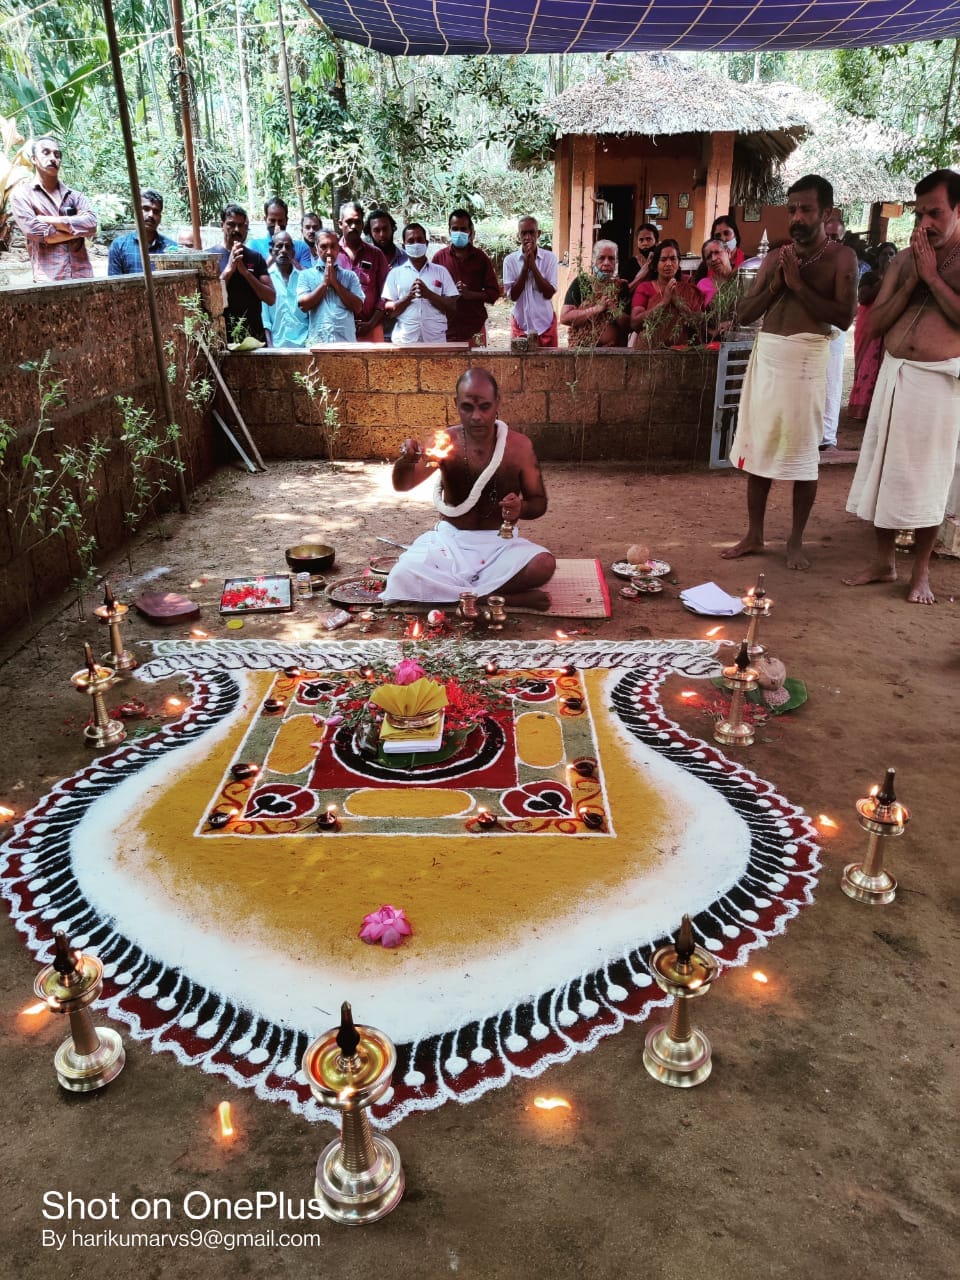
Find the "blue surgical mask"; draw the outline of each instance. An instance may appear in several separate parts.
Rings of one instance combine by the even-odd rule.
[[[466,247],[469,243],[469,232],[459,231],[450,231],[450,238],[452,246],[459,249]]]
[[[721,242],[731,255],[736,250],[738,242],[735,236],[731,239]]]
[[[420,242],[413,242],[405,245],[405,251],[410,258],[415,259],[421,259],[425,257],[427,252],[427,244]]]

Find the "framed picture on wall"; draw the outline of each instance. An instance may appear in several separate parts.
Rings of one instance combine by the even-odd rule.
[[[692,230],[694,225],[694,211],[687,209],[685,215],[685,229]]]
[[[665,194],[654,194],[651,199],[653,204],[657,206],[657,217],[664,220],[669,218],[669,196]]]
[[[689,205],[689,192],[681,192],[678,196],[678,208],[683,209],[688,209]]]
[[[746,202],[744,205],[744,222],[759,222],[761,219],[761,206],[760,202]]]

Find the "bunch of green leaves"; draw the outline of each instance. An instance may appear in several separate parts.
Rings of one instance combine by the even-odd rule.
[[[296,371],[293,375],[293,381],[307,396],[311,424],[317,428],[328,459],[334,460],[336,442],[342,428],[342,424],[338,402],[341,391],[331,391],[320,374],[314,360],[306,372]]]
[[[160,494],[170,491],[163,471],[182,473],[184,469],[182,461],[176,457],[173,448],[181,433],[179,426],[173,422],[162,428],[156,424],[154,413],[144,406],[135,404],[131,397],[116,396],[115,403],[120,412],[122,425],[120,439],[129,455],[132,484],[132,494],[126,505],[124,520],[131,530],[137,529],[151,504]]]

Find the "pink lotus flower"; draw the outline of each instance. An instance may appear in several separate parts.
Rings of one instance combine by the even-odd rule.
[[[425,669],[414,659],[405,657],[393,670],[394,683],[402,686],[412,684],[417,680],[426,676]]]
[[[382,905],[379,910],[366,915],[358,935],[360,939],[369,944],[380,942],[387,950],[400,946],[413,931],[402,908],[396,908],[390,905]]]

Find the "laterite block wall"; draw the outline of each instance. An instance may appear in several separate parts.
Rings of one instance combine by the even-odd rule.
[[[655,466],[708,462],[717,363],[714,352],[550,351],[515,355],[505,351],[471,351],[465,347],[415,349],[365,344],[327,347],[315,353],[263,351],[226,357],[223,372],[259,450],[266,457],[323,457],[320,433],[311,421],[309,397],[294,382],[293,373],[315,369],[330,388],[339,390],[342,427],[336,456],[347,459],[392,458],[404,438],[455,423],[453,388],[461,372],[474,365],[489,369],[500,382],[504,420],[532,437],[541,460],[620,460]]]
[[[41,455],[51,467],[53,455],[66,445],[78,445],[97,436],[118,440],[122,423],[113,398],[122,394],[153,410],[163,422],[156,364],[142,277],[121,277],[0,291],[0,417],[16,428],[17,436],[0,469],[0,632],[26,619],[28,607],[54,596],[67,586],[78,570],[59,535],[39,542],[29,527],[21,538],[19,523],[6,512],[20,482],[22,453],[34,436],[38,417],[37,375],[19,367],[25,362],[40,361],[49,350],[53,374],[64,380],[65,406],[52,416],[53,430],[41,438]],[[128,535],[123,516],[132,485],[122,452],[111,450],[110,463],[97,479],[96,528],[101,548],[108,552],[122,545]],[[191,272],[159,273],[154,277],[163,335],[174,339],[182,357],[184,340],[173,328],[183,317],[178,298],[201,289],[214,315],[222,313],[220,284]],[[212,435],[206,415],[199,415],[183,400],[183,386],[173,387],[175,417],[182,429],[181,448],[188,490],[207,476],[213,468]],[[167,506],[176,504],[175,491],[163,497]],[[174,489],[175,477],[169,472],[168,483]]]

